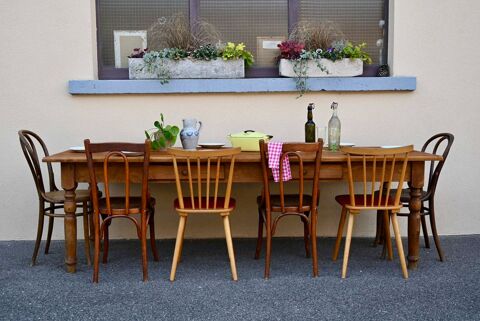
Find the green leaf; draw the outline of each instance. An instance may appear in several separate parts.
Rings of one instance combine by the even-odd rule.
[[[151,145],[153,150],[158,150],[160,147],[160,145],[158,141],[152,141]]]
[[[171,133],[172,132],[166,131],[163,132],[163,133],[165,137],[166,140],[168,141],[172,140],[173,136]]]
[[[162,126],[159,121],[155,121],[154,124],[154,126],[160,129],[162,129]]]
[[[172,133],[172,135],[176,137],[178,134],[180,130],[179,131],[179,127],[175,126],[172,126],[170,129],[170,133]]]
[[[166,146],[166,141],[165,137],[159,137],[158,142],[161,148],[165,148]]]
[[[164,123],[164,118],[163,113],[160,114],[161,122]]]
[[[151,138],[148,132],[146,130],[144,131],[146,138],[150,140]]]

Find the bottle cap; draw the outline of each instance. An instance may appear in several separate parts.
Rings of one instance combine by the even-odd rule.
[[[310,110],[314,109],[315,108],[315,104],[313,103],[309,103],[308,108]]]
[[[335,110],[336,108],[337,110],[338,104],[337,102],[336,102],[332,102],[331,107],[331,109]]]

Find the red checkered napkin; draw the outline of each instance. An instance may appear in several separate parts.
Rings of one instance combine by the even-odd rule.
[[[281,158],[283,142],[272,142],[272,141],[268,143],[268,165],[272,172],[275,182],[278,182],[280,177],[280,158]],[[287,181],[292,179],[291,170],[289,160],[287,155],[283,160],[282,169],[283,167],[282,177],[282,181]]]

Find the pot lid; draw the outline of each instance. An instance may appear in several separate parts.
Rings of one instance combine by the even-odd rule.
[[[264,138],[269,136],[261,132],[259,132],[252,130],[246,130],[244,131],[239,133],[231,134],[230,137],[235,138]]]

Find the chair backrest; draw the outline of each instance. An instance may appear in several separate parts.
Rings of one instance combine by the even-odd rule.
[[[296,212],[302,212],[302,208],[306,205],[313,207],[317,204],[318,200],[319,186],[319,176],[323,145],[323,140],[319,139],[319,141],[314,143],[283,143],[279,166],[280,175],[278,180],[281,210],[285,214],[285,190],[283,178],[283,161],[287,156],[289,159],[293,179],[298,180],[298,189],[299,201]],[[263,140],[259,140],[263,177],[265,207],[270,208],[271,202],[270,184],[274,184],[270,169],[268,167],[268,144]],[[305,204],[303,199],[305,187],[304,170],[304,161],[307,159],[314,161],[313,185],[311,193],[312,199],[312,204]]]
[[[172,156],[176,182],[177,191],[180,209],[184,209],[187,198],[193,210],[212,210],[225,209],[229,208],[234,169],[235,157],[241,152],[240,148],[226,148],[215,150],[187,150],[175,148],[168,148],[167,153]],[[222,169],[222,164],[229,169],[225,172],[229,175],[226,180],[226,189],[224,195],[219,189],[219,185],[221,178],[224,173]],[[181,174],[187,178],[188,182],[188,188],[186,192],[182,189],[181,178]],[[186,168],[180,174],[180,166],[183,166],[183,160],[186,164]],[[217,202],[220,197],[224,197],[223,205]],[[211,188],[213,183],[213,192]],[[181,159],[181,164],[178,163]]]
[[[422,152],[429,152],[435,154],[439,154],[440,150],[438,149],[441,147],[443,148],[443,152],[441,154],[443,158],[441,161],[430,161],[429,176],[427,192],[429,197],[434,195],[440,174],[443,168],[445,162],[449,154],[452,145],[454,140],[454,135],[450,133],[440,133],[433,136],[426,141],[422,148]]]
[[[341,151],[347,154],[348,177],[350,200],[350,205],[356,207],[366,207],[370,208],[379,207],[399,207],[403,183],[404,183],[409,153],[414,150],[412,145],[394,148],[353,147],[342,147]],[[354,184],[355,180],[363,183],[363,204],[356,204]],[[397,190],[394,196],[393,205],[390,198],[390,194],[393,189]],[[374,197],[377,183],[380,183],[378,197]],[[371,163],[371,170],[368,169],[370,161]]]
[[[87,138],[84,142],[87,159],[90,181],[93,207],[96,213],[99,213],[98,182],[97,175],[99,175],[95,170],[93,153],[106,153],[103,157],[103,178],[106,206],[108,215],[123,215],[134,214],[146,211],[147,207],[148,189],[148,178],[150,155],[150,141],[147,140],[143,143],[91,143]],[[137,157],[139,156],[143,157],[143,169],[141,177],[141,208],[131,208],[130,205],[130,157]],[[119,181],[119,176],[116,177],[116,183],[124,183],[125,188],[124,203],[125,207],[122,209],[113,209],[111,205],[111,192],[109,178],[110,166],[114,166],[117,170],[119,166],[123,166],[124,173],[123,178],[123,182]]]
[[[44,177],[42,172],[41,163],[41,158],[49,155],[46,145],[40,137],[32,131],[26,130],[20,130],[18,133],[21,147],[30,169],[33,176],[39,197],[43,199],[45,192]],[[55,184],[54,178],[54,174],[51,163],[47,163],[48,180],[49,186],[49,191],[54,191],[58,190]],[[40,147],[41,154],[39,154],[37,146]]]

